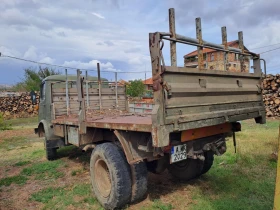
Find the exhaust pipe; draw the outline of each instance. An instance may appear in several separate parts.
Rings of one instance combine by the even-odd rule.
[[[85,152],[89,149],[93,149],[97,146],[94,144],[89,144],[85,146],[82,150],[82,152]]]

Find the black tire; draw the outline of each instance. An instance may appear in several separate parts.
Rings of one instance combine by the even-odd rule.
[[[46,156],[47,160],[51,161],[57,159],[57,149],[55,148],[46,148]]]
[[[188,159],[175,163],[169,165],[168,168],[169,173],[175,178],[180,180],[183,181],[187,181],[197,177],[200,175],[203,167],[203,162],[198,159],[192,159],[188,158]]]
[[[156,172],[157,164],[157,160],[152,160],[154,161],[146,162],[146,164],[147,170],[152,173],[156,174],[160,174],[157,170]]]
[[[53,148],[49,147],[49,140],[46,140],[45,138],[45,143],[46,157],[48,161],[49,159],[49,161],[57,159],[57,148]]]
[[[204,155],[205,159],[203,164],[203,168],[201,174],[204,174],[208,172],[212,166],[213,164],[214,159],[214,155],[213,151],[206,151],[208,152],[204,152]]]
[[[156,174],[160,174],[163,173],[168,166],[169,164],[169,155],[166,155],[160,159],[151,161],[150,162],[146,162],[147,170],[152,173]]]
[[[91,154],[90,167],[91,180],[93,191],[98,200],[105,209],[111,209],[120,208],[130,202],[132,189],[131,178],[131,174],[130,167],[127,162],[125,156],[123,152],[120,148],[115,145],[111,143],[102,143],[104,144],[97,145]]]
[[[148,173],[147,168],[145,162],[141,162],[134,164],[130,165],[131,169],[132,185],[132,190],[131,203],[134,203],[142,200],[146,197],[147,191],[147,187],[148,179],[147,181]]]

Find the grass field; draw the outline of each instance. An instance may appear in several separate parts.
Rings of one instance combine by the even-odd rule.
[[[214,165],[210,171],[199,178],[186,183],[177,182],[166,172],[160,175],[149,174],[148,197],[143,202],[129,206],[125,209],[132,209],[151,210],[155,209],[166,210],[174,209],[207,210],[255,209],[262,210],[268,210],[273,208],[273,201],[277,161],[270,154],[275,151],[277,146],[278,126],[279,122],[275,120],[269,120],[266,125],[259,125],[251,121],[242,122],[242,132],[237,133],[237,154],[235,154],[231,139],[227,142],[228,150],[225,155],[219,157],[215,156]],[[32,127],[36,127],[36,118],[30,119],[19,119],[8,121],[13,125],[14,130],[0,131],[0,209],[103,209],[92,194],[89,178],[89,164],[90,152],[84,153],[72,146],[64,148],[59,150],[60,159],[49,162],[45,159],[45,153],[42,139],[38,138],[33,132]]]

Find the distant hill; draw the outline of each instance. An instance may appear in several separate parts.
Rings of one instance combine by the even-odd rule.
[[[7,90],[8,91],[13,89],[13,85],[4,84],[0,84],[0,91],[3,90]]]

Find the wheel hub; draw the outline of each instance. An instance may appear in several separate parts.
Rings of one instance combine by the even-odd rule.
[[[94,176],[95,180],[94,180],[101,195],[106,198],[107,197],[110,195],[112,185],[110,175],[109,170],[105,161],[101,159],[99,159],[95,162],[94,171]]]

